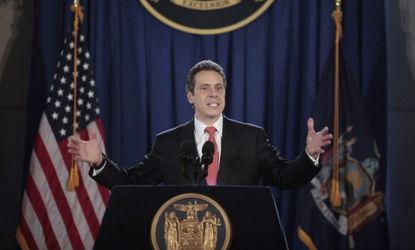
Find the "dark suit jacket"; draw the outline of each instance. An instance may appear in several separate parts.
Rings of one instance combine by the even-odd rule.
[[[316,167],[303,151],[293,162],[281,158],[275,147],[271,145],[263,129],[253,125],[243,123],[224,117],[220,162],[217,185],[259,185],[262,181],[280,188],[297,188],[309,182],[319,171],[321,167]],[[197,157],[197,152],[194,134],[194,121],[193,120],[157,135],[150,153],[145,156],[144,160],[127,169],[119,166],[105,157],[107,162],[103,172],[93,177],[90,170],[90,176],[103,185],[109,188],[115,185],[130,184],[142,184],[153,185],[163,183],[167,185],[188,185],[192,182],[183,175],[183,164],[179,158],[181,141],[190,140],[193,144],[193,156]],[[195,165],[191,163],[188,169],[194,169]]]

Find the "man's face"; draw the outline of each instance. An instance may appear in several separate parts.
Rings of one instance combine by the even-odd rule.
[[[195,111],[196,117],[206,125],[212,125],[220,116],[224,109],[225,105],[225,89],[223,80],[220,74],[215,71],[209,70],[205,71],[201,71],[196,74],[194,78],[195,85],[194,88],[194,93],[187,91],[187,96],[189,103],[194,104]]]

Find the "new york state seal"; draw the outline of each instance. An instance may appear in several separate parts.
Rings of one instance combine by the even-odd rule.
[[[186,193],[174,197],[165,202],[159,209],[153,219],[151,227],[151,241],[154,249],[181,250],[199,250],[227,249],[230,244],[232,231],[229,219],[224,209],[214,200],[204,195],[193,193]]]

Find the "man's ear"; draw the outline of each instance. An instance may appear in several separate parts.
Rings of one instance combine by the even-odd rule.
[[[188,101],[190,104],[194,104],[194,99],[193,101],[194,95],[190,92],[192,91],[187,91],[187,97]]]

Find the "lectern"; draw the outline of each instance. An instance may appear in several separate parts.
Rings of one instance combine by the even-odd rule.
[[[216,245],[215,249],[288,249],[271,189],[267,187],[221,186],[118,186],[113,188],[107,209],[104,215],[94,249],[199,249],[212,249],[212,243]]]

